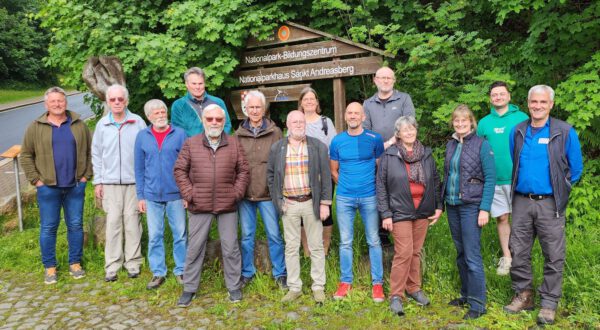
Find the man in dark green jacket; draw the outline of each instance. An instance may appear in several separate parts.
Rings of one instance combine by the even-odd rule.
[[[84,277],[85,273],[81,266],[83,243],[83,209],[86,183],[92,177],[91,150],[91,133],[78,114],[66,110],[67,104],[65,91],[58,87],[52,87],[46,91],[44,98],[47,111],[33,122],[26,131],[21,154],[21,163],[28,181],[37,188],[37,198],[40,214],[40,246],[45,273],[45,284],[53,284],[57,282],[56,235],[60,220],[60,212],[62,207],[67,228],[67,237],[69,248],[69,272],[76,279]]]
[[[509,274],[512,260],[508,245],[510,230],[509,217],[511,213],[511,206],[512,202],[510,190],[513,165],[509,149],[509,135],[512,128],[522,121],[527,120],[528,116],[515,105],[510,103],[511,97],[508,86],[505,82],[497,81],[491,85],[489,94],[492,107],[490,113],[479,121],[477,134],[487,140],[490,144],[494,153],[496,172],[496,183],[494,197],[491,209],[491,216],[496,218],[498,235],[503,254],[498,263],[497,274],[503,276]]]

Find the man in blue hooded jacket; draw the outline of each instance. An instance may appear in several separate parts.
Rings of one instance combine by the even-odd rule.
[[[225,110],[225,120],[224,133],[229,134],[232,128],[231,121],[227,109],[223,100],[217,97],[208,94],[205,89],[205,74],[203,70],[197,67],[191,67],[185,72],[184,77],[186,87],[188,91],[186,95],[178,99],[173,103],[171,111],[171,119],[173,125],[184,129],[187,136],[188,137],[204,132],[204,129],[201,120],[203,109],[211,104],[215,104]]]

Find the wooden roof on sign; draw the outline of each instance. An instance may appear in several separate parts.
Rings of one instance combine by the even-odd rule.
[[[253,48],[287,43],[320,38],[324,37],[329,39],[334,40],[363,49],[367,51],[387,57],[393,58],[393,55],[379,49],[359,43],[328,33],[314,29],[295,23],[288,21],[287,20],[279,29],[287,25],[290,29],[290,36],[286,39],[282,40],[277,37],[277,32],[272,36],[266,40],[262,40],[260,41],[253,37],[249,37],[246,48]],[[297,35],[293,32],[298,32],[298,35]]]

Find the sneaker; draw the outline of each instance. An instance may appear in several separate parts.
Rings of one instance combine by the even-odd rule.
[[[524,310],[534,310],[534,294],[532,290],[524,290],[513,297],[513,298],[510,304],[503,307],[503,310],[509,313],[515,314],[520,312]]]
[[[279,287],[280,289],[285,290],[289,289],[288,285],[287,284],[287,276],[284,275],[276,278],[275,281]]]
[[[403,316],[404,314],[403,305],[400,296],[392,296],[391,300],[390,301],[390,308],[393,313],[399,316]]]
[[[81,263],[74,263],[69,266],[69,272],[71,276],[75,279],[80,279],[84,277],[85,277],[86,273],[85,272],[82,268],[80,264]]]
[[[245,288],[250,282],[252,282],[254,275],[253,275],[250,277],[241,276],[240,282],[241,288]]]
[[[348,294],[351,289],[352,285],[349,283],[347,283],[341,282],[339,285],[337,290],[333,297],[336,300],[340,300],[345,298]]]
[[[180,297],[177,303],[177,306],[180,307],[184,308],[189,306],[194,298],[195,298],[195,292],[186,292],[184,291]]]
[[[484,312],[480,312],[472,310],[470,310],[464,315],[463,319],[466,320],[476,319],[484,315],[486,313]]]
[[[117,281],[117,274],[115,273],[106,273],[105,278],[104,277],[105,282],[113,282]]]
[[[302,295],[302,291],[297,291],[289,290],[285,296],[281,299],[281,302],[284,303],[291,302],[297,299]]]
[[[44,283],[49,285],[57,283],[57,272],[56,267],[48,267],[50,268],[45,268],[44,277]]]
[[[183,275],[176,275],[175,277],[178,284],[183,285],[184,283],[183,279]]]
[[[372,288],[372,297],[373,301],[378,303],[383,302],[385,301],[385,297],[382,284],[374,284]]]
[[[238,302],[242,300],[242,293],[241,289],[236,289],[238,290],[233,290],[229,291],[229,301],[233,303]]]
[[[497,274],[497,275],[502,276],[508,275],[510,272],[511,265],[512,261],[512,258],[508,257],[501,257],[498,263]]]
[[[409,293],[408,296],[410,296],[417,304],[418,305],[422,306],[426,306],[430,304],[430,301],[423,292],[424,291],[420,290],[418,291],[413,293]]]
[[[132,279],[137,278],[139,277],[140,273],[139,271],[136,272],[132,272],[128,271],[128,278]]]
[[[537,325],[553,324],[555,320],[555,310],[547,308],[542,307],[537,317]]]
[[[458,297],[460,298],[456,298],[450,301],[448,304],[452,306],[463,307],[467,305],[468,304],[467,299],[466,297]]]
[[[165,277],[161,276],[153,276],[151,280],[147,285],[146,288],[150,290],[159,288],[165,281]]]
[[[324,291],[325,290],[313,290],[313,297],[316,303],[321,304],[325,302],[326,301],[326,297]]]

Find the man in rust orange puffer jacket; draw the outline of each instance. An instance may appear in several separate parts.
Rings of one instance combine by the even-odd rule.
[[[189,220],[188,244],[183,277],[184,283],[184,291],[177,304],[181,307],[189,306],[198,289],[207,240],[213,218],[217,219],[223,259],[225,281],[230,301],[235,302],[242,300],[241,283],[241,255],[237,236],[238,226],[237,211],[239,201],[244,197],[249,181],[249,166],[242,147],[237,139],[224,133],[225,110],[217,105],[208,105],[202,113],[202,121],[205,129],[203,134],[196,135],[188,139],[184,144],[174,167],[175,181],[181,192],[182,198],[188,202]]]

